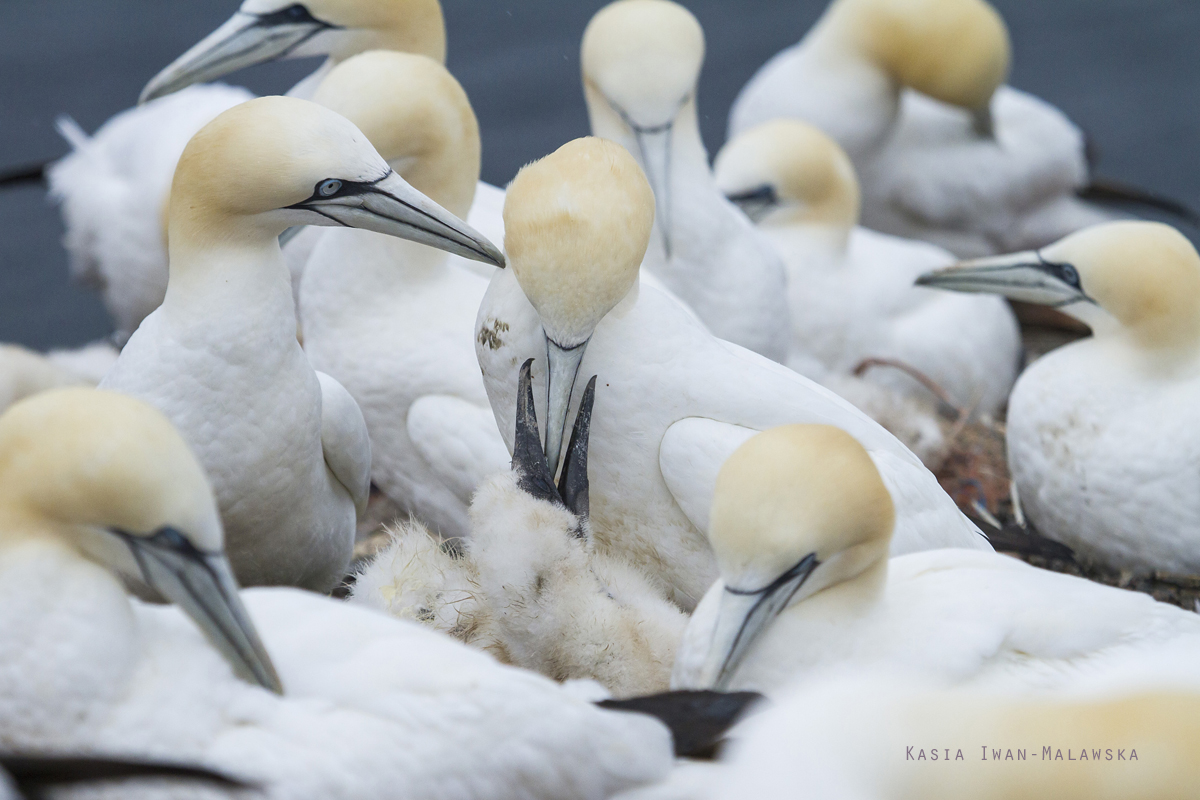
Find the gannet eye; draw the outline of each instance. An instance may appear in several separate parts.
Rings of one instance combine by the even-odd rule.
[[[323,197],[331,197],[340,191],[343,185],[340,180],[332,179],[328,179],[320,184],[318,188],[318,194]]]
[[[1076,268],[1069,264],[1062,264],[1060,267],[1060,274],[1063,280],[1069,284],[1078,287],[1079,285],[1079,277]]]

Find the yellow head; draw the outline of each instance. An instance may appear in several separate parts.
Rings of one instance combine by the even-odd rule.
[[[569,142],[548,156],[523,168],[508,188],[504,211],[505,238],[509,261],[523,291],[538,312],[547,336],[562,347],[573,347],[586,341],[601,319],[630,291],[637,279],[639,267],[646,250],[654,218],[654,196],[643,173],[626,149],[606,140],[588,137]]]
[[[985,0],[836,0],[827,13],[830,20],[859,51],[889,74],[899,85],[909,87],[944,102],[979,112],[986,110],[995,91],[1007,79],[1011,57],[1011,47],[1007,27],[998,12]]]
[[[809,223],[834,226],[848,229],[857,224],[861,201],[858,181],[851,160],[835,141],[814,126],[797,120],[779,119],[759,125],[740,134],[725,145],[716,158],[714,170],[718,187],[753,219],[765,226],[784,226]]]
[[[344,116],[360,129],[384,159],[413,187],[460,217],[465,217],[471,207],[480,169],[481,150],[478,125],[464,89],[440,63],[423,56],[383,50],[361,53],[340,63],[324,78],[312,100]]]

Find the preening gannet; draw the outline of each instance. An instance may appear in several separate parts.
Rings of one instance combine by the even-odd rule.
[[[189,448],[160,413],[131,397],[72,388],[26,399],[0,419],[0,654],[0,722],[6,748],[67,753],[114,752],[133,757],[196,764],[262,787],[266,796],[294,798],[605,798],[616,791],[662,777],[671,765],[669,730],[648,717],[603,711],[540,676],[508,667],[432,631],[307,592],[275,588],[238,592],[221,550],[221,528],[213,494]],[[148,581],[184,609],[131,601],[118,576]],[[142,795],[115,783],[88,795],[115,799]],[[282,697],[234,676],[230,666],[258,682],[286,692]],[[228,797],[227,790],[198,796]]]
[[[357,575],[352,598],[402,617],[415,618],[515,665],[535,670],[557,680],[593,679],[618,698],[667,691],[676,648],[687,618],[662,595],[661,587],[625,561],[596,552],[588,511],[588,448],[595,380],[585,392],[566,454],[563,475],[557,487],[550,475],[534,410],[530,358],[520,370],[512,469],[488,479],[477,491],[470,507],[471,532],[455,558],[422,529],[409,526],[395,533],[393,542]]]
[[[1200,453],[1200,433],[1192,421],[1200,396],[1200,257],[1187,239],[1167,225],[1144,222],[1115,222],[1080,231],[1045,249],[971,261],[921,278],[922,285],[976,292],[992,292],[1023,301],[1048,305],[1088,324],[1094,335],[1046,354],[1025,371],[1014,386],[1007,417],[1008,460],[1024,512],[1042,534],[1069,545],[1081,556],[1118,568],[1143,573],[1153,569],[1189,574],[1200,572],[1200,497],[1192,490]]]
[[[1047,244],[1076,229],[1112,217],[1073,196],[1089,182],[1083,134],[1061,112],[1037,98],[1003,85],[1010,67],[1011,49],[1007,28],[997,11],[984,0],[836,0],[798,44],[777,53],[743,88],[730,111],[730,138],[775,117],[796,118],[812,123],[837,140],[853,159],[863,186],[863,221],[868,227],[909,238],[925,239],[966,257]]]
[[[788,269],[788,289],[793,333],[787,365],[822,383],[825,371],[847,376],[868,358],[896,360],[916,369],[942,388],[959,408],[994,414],[1004,406],[1021,358],[1020,330],[1008,305],[999,298],[968,298],[932,292],[911,286],[915,278],[929,269],[952,264],[953,255],[927,243],[906,240],[858,227],[859,187],[851,161],[833,139],[805,122],[779,119],[747,130],[725,145],[717,157],[714,169],[720,190],[743,206],[780,252]],[[875,368],[864,376],[871,381],[908,396],[936,401],[931,392],[905,371]]]
[[[593,134],[619,143],[633,154],[651,182],[656,201],[655,230],[643,265],[690,306],[715,335],[783,363],[790,339],[784,265],[768,241],[724,198],[715,186],[697,121],[696,87],[705,52],[704,34],[696,18],[682,6],[668,0],[620,0],[602,8],[591,20],[584,34],[581,55],[585,95]]]
[[[360,404],[371,440],[373,482],[396,503],[445,537],[462,537],[470,532],[466,509],[477,486],[492,473],[508,469],[509,454],[492,415],[473,350],[475,316],[487,287],[487,279],[450,261],[451,255],[424,245],[358,230],[325,230],[308,261],[301,286],[301,315],[305,351],[314,367],[336,378]],[[445,68],[424,56],[378,51],[354,56],[331,70],[313,100],[349,118],[413,187],[453,213],[465,217],[475,194],[480,162],[479,128],[464,91]]]
[[[327,592],[343,575],[351,555],[357,510],[365,508],[370,480],[370,450],[362,415],[350,394],[333,378],[314,371],[296,339],[296,321],[289,277],[276,237],[287,227],[300,224],[358,227],[411,239],[498,264],[502,258],[490,244],[397,176],[352,123],[312,102],[267,96],[227,110],[192,139],[175,172],[170,215],[170,279],[163,303],[137,330],[101,386],[145,398],[168,414],[195,450],[215,487],[233,566],[243,584],[290,584]]]
[[[723,755],[726,766],[710,779],[705,797],[720,800],[753,797],[824,797],[842,800],[898,800],[902,798],[1004,800],[1018,797],[1039,800],[1172,800],[1194,794],[1200,772],[1193,754],[1200,743],[1200,690],[1131,687],[1113,691],[1044,695],[1006,694],[937,689],[869,672],[802,684],[742,726],[734,743]]]
[[[843,431],[828,426],[790,425],[758,434],[737,450],[722,466],[713,497],[709,535],[722,574],[695,610],[678,652],[672,679],[673,688],[751,689],[771,694],[793,680],[828,670],[875,667],[891,673],[908,672],[934,682],[986,688],[1059,688],[1125,663],[1131,656],[1153,668],[1157,660],[1174,662],[1182,670],[1200,653],[1200,616],[1143,595],[1036,568],[999,553],[940,550],[887,558],[900,495],[889,490],[866,450]]]
[[[599,397],[590,450],[591,513],[598,550],[621,556],[668,586],[680,607],[691,609],[716,576],[716,565],[705,537],[712,487],[722,461],[756,431],[793,421],[822,422],[842,426],[863,442],[900,499],[897,552],[952,546],[987,548],[987,544],[913,454],[877,424],[841,398],[788,369],[711,335],[675,297],[638,280],[638,269],[651,229],[654,197],[640,169],[624,149],[598,138],[576,140],[520,172],[509,188],[504,212],[509,269],[497,272],[479,309],[476,350],[500,432],[511,443],[516,402],[511,374],[524,359],[535,358],[534,382],[539,402],[548,397],[546,451],[554,475],[577,373],[600,375]]]

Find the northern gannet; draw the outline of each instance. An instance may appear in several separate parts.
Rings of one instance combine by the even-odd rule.
[[[915,278],[926,271],[954,263],[954,256],[936,246],[882,234],[858,226],[860,191],[852,163],[833,139],[805,122],[781,119],[750,128],[726,144],[716,158],[714,169],[720,190],[743,206],[777,248],[787,267],[793,336],[787,365],[819,382],[827,372],[848,376],[867,359],[888,359],[911,366],[942,388],[957,407],[994,415],[1003,407],[1016,376],[1022,353],[1019,327],[1007,303],[998,298],[972,298],[936,293],[911,286]],[[905,371],[878,368],[864,374],[868,380],[917,399],[937,402],[932,392]]]
[[[816,125],[840,143],[854,161],[864,188],[863,221],[868,227],[909,238],[927,239],[965,258],[1046,244],[1072,231],[1112,216],[1077,199],[1074,194],[1089,182],[1083,133],[1059,111],[1040,99],[1003,85],[1009,70],[1012,49],[1003,19],[986,0],[834,0],[804,39],[770,59],[743,88],[730,111],[730,138],[756,125],[780,117],[801,119]]]
[[[1008,556],[955,549],[887,557],[900,495],[887,487],[869,454],[846,432],[828,426],[790,425],[764,432],[747,441],[722,466],[713,497],[709,535],[722,574],[697,607],[678,651],[672,679],[673,688],[751,689],[769,694],[806,675],[871,666],[893,673],[907,671],[926,680],[983,688],[1061,688],[1132,658],[1152,666],[1157,659],[1189,665],[1200,650],[1200,616],[1143,595],[1036,568]]]
[[[336,378],[359,403],[372,443],[372,481],[390,498],[441,536],[462,537],[470,532],[466,509],[476,488],[490,474],[507,469],[510,456],[491,413],[473,349],[475,315],[488,285],[487,279],[450,261],[447,252],[366,231],[325,230],[308,261],[301,286],[301,316],[305,351],[314,367]],[[453,213],[465,216],[476,190],[480,161],[479,129],[464,90],[444,67],[424,56],[380,51],[357,55],[334,68],[320,86],[313,100],[349,118],[413,187]]]
[[[397,176],[352,123],[310,101],[268,96],[234,107],[203,128],[188,145],[175,172],[170,214],[170,279],[163,304],[142,323],[101,385],[150,400],[178,425],[208,471],[221,508],[230,558],[243,584],[288,584],[328,592],[345,573],[353,545],[356,511],[365,508],[370,480],[370,449],[363,417],[351,395],[334,379],[313,369],[296,339],[296,320],[289,276],[278,245],[278,235],[289,226],[301,224],[353,226],[407,238],[499,264],[502,258],[492,245]]]
[[[0,419],[0,655],[0,723],[6,747],[77,753],[97,750],[195,764],[262,787],[268,796],[294,798],[596,798],[663,776],[672,764],[670,731],[648,717],[604,711],[530,672],[510,668],[441,635],[381,614],[295,589],[275,588],[238,592],[221,549],[221,527],[212,491],[188,446],[160,413],[133,398],[87,389],[68,389],[27,398]],[[120,578],[149,582],[181,607],[144,604],[128,597]],[[129,798],[130,787],[116,784],[88,796]],[[236,676],[235,671],[279,691],[283,697]]]
[[[0,344],[0,412],[22,398],[44,390],[68,386],[96,386],[117,359],[118,351],[110,343],[101,341],[80,348],[39,353],[17,345]]]
[[[1191,422],[1200,397],[1200,257],[1187,239],[1167,225],[1145,222],[1114,222],[1080,231],[1045,249],[967,262],[920,278],[922,285],[975,292],[994,292],[1018,300],[1051,306],[1091,326],[1093,335],[1043,356],[1022,374],[1013,390],[1007,416],[1008,460],[1022,508],[1040,533],[1069,545],[1081,556],[1120,569],[1143,573],[1155,569],[1188,574],[1200,573],[1200,497],[1192,489],[1192,477],[1200,452],[1200,433]]]
[[[629,563],[596,552],[588,510],[588,450],[595,382],[585,392],[566,453],[563,477],[555,487],[544,453],[534,409],[530,358],[520,370],[512,469],[488,479],[479,487],[470,506],[471,532],[455,557],[420,527],[408,526],[395,533],[392,543],[357,575],[351,598],[401,617],[417,619],[515,665],[535,670],[557,680],[592,679],[618,698],[667,691],[675,650],[687,621],[683,613],[663,596],[661,587]]]
[[[509,188],[504,212],[509,268],[494,275],[477,317],[476,351],[499,429],[511,447],[516,399],[512,373],[526,358],[536,358],[534,379],[540,403],[548,397],[546,449],[552,475],[556,472],[568,411],[575,403],[572,389],[577,373],[601,375],[600,396],[590,447],[591,513],[599,551],[620,555],[670,588],[677,604],[690,610],[716,576],[716,565],[705,537],[713,484],[722,461],[756,431],[789,422],[821,422],[843,426],[867,446],[901,501],[896,552],[949,546],[989,547],[910,450],[852,405],[789,369],[711,335],[681,301],[637,278],[654,211],[654,197],[642,172],[627,151],[603,139],[587,138],[572,142],[520,172]]]
[[[61,203],[74,277],[99,289],[123,343],[146,315],[161,303],[167,279],[166,207],[175,164],[191,136],[220,113],[254,96],[245,90],[219,84],[191,85],[220,77],[246,66],[286,57],[328,55],[327,62],[288,93],[308,100],[332,66],[359,52],[380,48],[415,53],[444,62],[446,41],[439,0],[247,0],[228,21],[157,75],[142,92],[141,105],[116,115],[90,137],[67,119],[59,125],[74,151],[45,170],[53,194]],[[298,277],[316,238],[308,231],[285,248],[289,266]],[[497,226],[495,202],[483,205],[477,215],[491,231]]]
[[[583,37],[581,55],[585,96],[593,135],[616,141],[633,154],[651,182],[656,202],[655,231],[643,265],[692,308],[715,335],[782,363],[787,356],[790,330],[784,265],[772,246],[716,188],[697,122],[696,88],[705,51],[704,31],[689,10],[669,0],[620,0],[604,7],[591,19]]]

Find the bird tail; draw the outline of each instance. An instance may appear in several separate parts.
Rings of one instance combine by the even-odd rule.
[[[1078,190],[1077,195],[1080,199],[1102,205],[1117,205],[1141,207],[1167,214],[1194,227],[1200,228],[1200,213],[1183,202],[1128,184],[1113,180],[1094,177],[1088,185]]]

